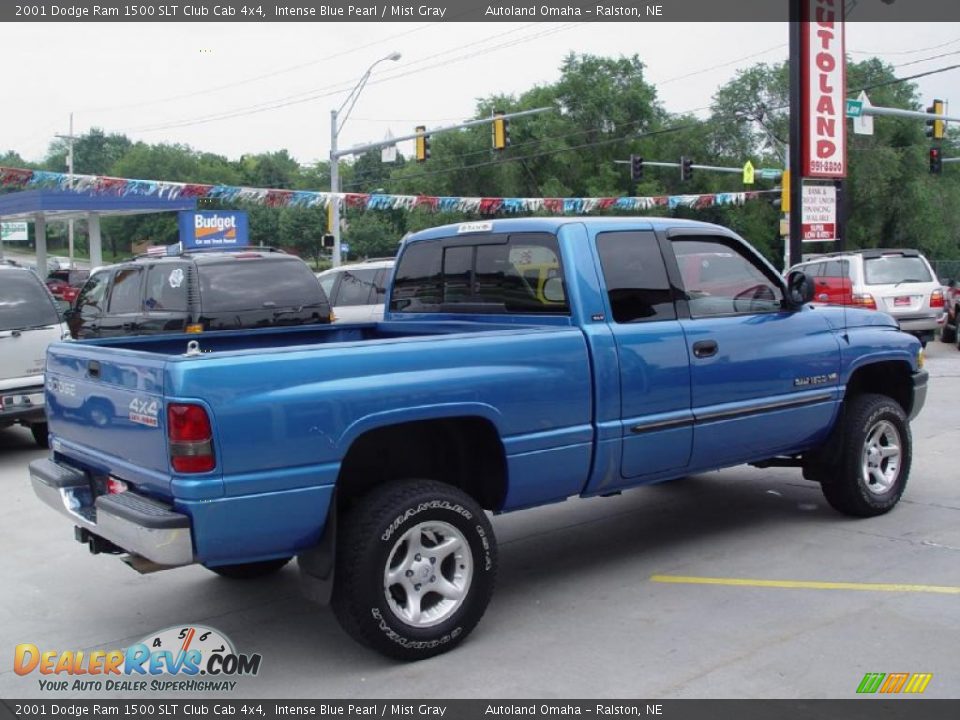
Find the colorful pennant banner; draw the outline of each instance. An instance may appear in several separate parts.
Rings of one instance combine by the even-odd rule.
[[[0,186],[27,189],[48,189],[108,196],[137,196],[174,199],[183,198],[206,198],[232,202],[242,202],[276,208],[297,207],[327,208],[331,201],[339,203],[340,209],[383,210],[423,208],[434,211],[467,213],[480,215],[547,213],[555,215],[583,215],[612,209],[633,212],[647,211],[657,207],[675,208],[679,207],[700,208],[728,205],[741,205],[745,202],[779,190],[641,197],[562,198],[528,198],[470,197],[318,192],[130,179],[75,174],[72,180],[64,173],[0,167]]]

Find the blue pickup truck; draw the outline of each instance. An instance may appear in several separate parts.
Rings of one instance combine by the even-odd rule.
[[[882,312],[811,305],[812,283],[800,272],[785,279],[736,233],[715,225],[664,218],[539,218],[466,223],[435,228],[408,237],[400,249],[383,322],[53,343],[48,352],[45,384],[52,453],[29,467],[38,497],[75,524],[75,537],[96,552],[117,553],[142,573],[196,562],[229,579],[274,573],[295,555],[309,595],[330,601],[343,628],[358,641],[386,655],[413,661],[451,649],[475,627],[493,595],[498,546],[487,515],[602,494],[739,464],[797,466],[841,513],[862,518],[890,511],[903,494],[911,462],[910,419],[923,407],[927,380],[920,343]]]

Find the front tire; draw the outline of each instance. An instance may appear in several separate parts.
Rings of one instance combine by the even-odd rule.
[[[949,325],[949,318],[944,324],[941,330],[941,334],[940,338],[942,342],[949,344],[954,344],[957,340],[957,325]]]
[[[493,530],[483,510],[466,493],[443,483],[427,480],[406,480],[377,487],[364,497],[345,516],[338,543],[332,607],[343,629],[357,641],[389,657],[409,661],[420,660],[448,651],[461,642],[479,622],[492,595],[497,567],[497,549]]]
[[[871,517],[886,513],[898,503],[905,489],[912,459],[912,440],[905,413],[898,403],[886,396],[874,394],[863,394],[850,399],[844,413],[838,461],[823,475],[821,483],[823,492],[830,505],[839,512],[854,517]]]

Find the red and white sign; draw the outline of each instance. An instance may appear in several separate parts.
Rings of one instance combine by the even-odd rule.
[[[816,241],[836,241],[836,188],[831,185],[809,185],[805,184],[802,189],[801,239],[805,242]]]
[[[803,177],[837,178],[846,176],[846,144],[845,103],[846,91],[844,37],[844,0],[803,0],[802,45],[802,131]]]

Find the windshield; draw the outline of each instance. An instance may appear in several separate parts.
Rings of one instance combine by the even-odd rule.
[[[59,318],[52,300],[42,282],[30,272],[4,272],[0,284],[0,330],[11,330],[46,326],[59,323]]]
[[[865,281],[867,285],[877,285],[907,283],[920,283],[932,281],[932,277],[923,258],[916,256],[889,255],[876,258],[867,258],[864,263]]]

